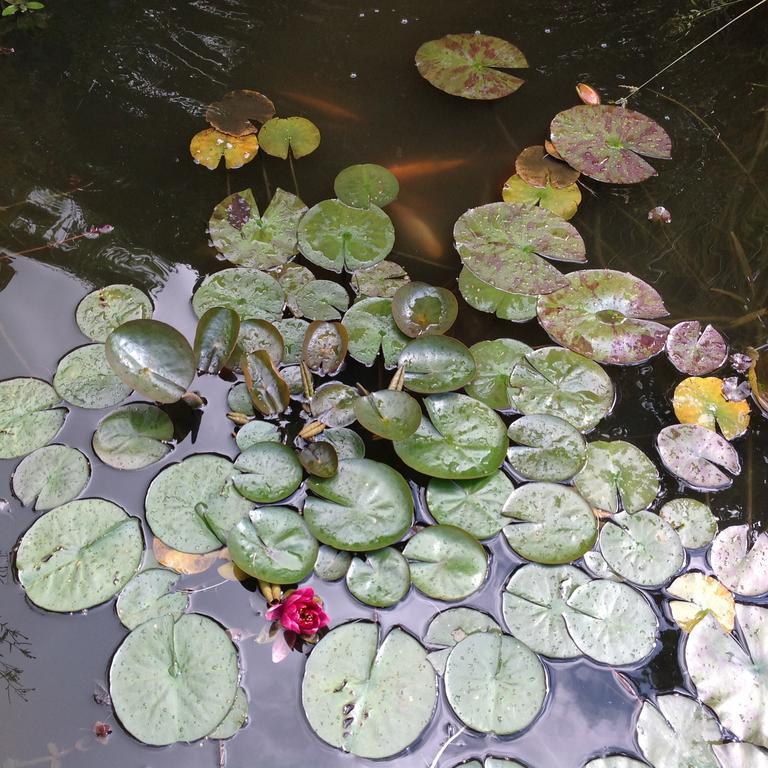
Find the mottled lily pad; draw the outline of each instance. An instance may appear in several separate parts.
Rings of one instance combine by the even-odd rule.
[[[90,463],[84,454],[75,448],[63,445],[51,445],[37,449],[23,460],[12,474],[12,490],[26,507],[34,507],[35,511],[46,511],[75,499],[86,487],[91,475]]]
[[[67,414],[67,408],[56,407],[60,402],[60,397],[48,383],[34,378],[16,378],[0,382],[0,459],[5,459],[23,456],[48,443],[61,429]]]
[[[459,389],[473,380],[476,370],[475,362],[471,352],[463,343],[451,337],[441,336],[426,336],[409,341],[398,356],[398,366],[405,369],[404,387],[414,392],[433,394],[446,392]]]
[[[683,631],[690,632],[696,624],[708,614],[714,615],[724,631],[729,633],[733,631],[735,619],[735,603],[733,594],[716,579],[699,572],[687,572],[675,579],[667,588],[667,593],[679,599],[669,601],[669,608],[673,619]]]
[[[392,297],[392,314],[399,329],[406,335],[412,338],[428,335],[437,335],[445,333],[454,323],[458,314],[458,304],[454,295],[445,288],[433,286],[419,281],[405,283]]]
[[[527,184],[542,188],[546,186],[550,186],[555,189],[563,189],[573,186],[580,176],[580,172],[567,164],[549,155],[544,146],[536,145],[525,148],[518,156],[515,161],[516,174]]]
[[[569,423],[555,416],[533,414],[519,418],[510,425],[507,436],[518,445],[510,447],[507,453],[507,459],[515,473],[525,480],[557,482],[563,482],[570,479],[582,469],[586,460],[587,448],[584,438],[576,428]]]
[[[390,607],[400,601],[406,594],[410,586],[410,573],[408,563],[399,551],[390,547],[366,554],[364,558],[353,558],[346,574],[346,584],[352,595],[365,604],[376,607]]]
[[[198,373],[217,375],[225,365],[232,354],[237,343],[240,330],[240,318],[238,314],[230,309],[222,307],[213,307],[205,312],[198,322],[194,343],[194,354]]]
[[[688,498],[672,499],[663,505],[658,514],[674,528],[686,548],[695,549],[706,547],[710,543],[717,533],[717,521],[707,505],[694,499]]]
[[[670,329],[666,342],[666,351],[670,360],[678,370],[690,376],[704,376],[718,369],[725,363],[728,353],[728,344],[720,333],[709,324],[701,332],[701,324],[695,320],[678,323]]]
[[[175,620],[186,612],[189,602],[189,596],[184,592],[174,592],[173,589],[181,579],[180,575],[172,571],[160,568],[151,568],[138,574],[128,582],[119,595],[115,605],[118,617],[125,627],[131,630],[148,620],[168,615]]]
[[[750,408],[746,401],[728,401],[723,394],[723,380],[716,377],[690,377],[679,383],[675,389],[673,397],[673,404],[675,415],[682,424],[696,424],[714,431],[718,426],[726,440],[732,440],[741,435],[747,430],[750,420]]]
[[[343,169],[336,177],[334,181],[334,192],[339,200],[348,205],[361,208],[368,208],[372,204],[382,208],[396,199],[399,193],[399,183],[396,176],[386,168],[375,164],[356,164]]]
[[[302,360],[302,349],[305,337],[309,324],[307,321],[294,317],[277,320],[272,324],[283,340],[283,351],[281,361],[281,365],[285,366],[296,365]]]
[[[225,269],[207,277],[192,296],[192,307],[199,318],[211,307],[224,307],[234,310],[243,319],[260,319],[273,320],[281,316],[285,299],[283,289],[274,277],[257,269],[241,267]]]
[[[310,371],[323,376],[334,375],[343,365],[349,345],[349,334],[344,324],[318,320],[311,323],[306,329],[302,345],[302,359]]]
[[[582,199],[581,191],[576,183],[563,188],[556,188],[548,184],[540,187],[531,184],[522,179],[519,175],[515,174],[505,181],[502,191],[503,202],[531,206],[538,206],[547,210],[565,220],[571,219],[577,211]]]
[[[726,528],[717,535],[712,545],[709,555],[710,563],[718,579],[729,589],[737,594],[752,597],[768,593],[768,533],[752,531],[749,525],[740,525]]]
[[[528,345],[513,339],[500,338],[478,342],[469,348],[475,362],[476,370],[473,379],[465,387],[467,394],[495,409],[508,410],[511,406],[508,393],[510,373],[521,358],[533,351]]]
[[[408,394],[402,391],[383,390],[353,400],[353,407],[356,418],[360,424],[374,434],[390,440],[402,440],[411,436],[419,426],[422,416],[421,408],[416,400]]]
[[[314,565],[314,572],[317,577],[325,581],[337,581],[345,576],[352,560],[352,556],[349,552],[336,550],[335,548],[322,544],[319,549],[316,561]]]
[[[285,341],[282,334],[275,324],[263,319],[245,319],[240,326],[235,354],[240,359],[244,353],[251,354],[261,350],[265,351],[274,365],[278,366],[283,362],[285,354]]]
[[[385,260],[365,269],[357,270],[351,274],[351,286],[360,299],[368,297],[377,297],[392,298],[399,288],[408,283],[410,278],[405,270],[399,265],[393,262]]]
[[[355,389],[340,382],[332,381],[317,388],[310,402],[311,413],[315,419],[330,427],[345,427],[353,423],[356,418],[354,413],[353,404],[355,400],[359,395]]]
[[[86,296],[79,304],[76,311],[76,322],[82,333],[97,342],[104,342],[111,332],[124,323],[130,320],[151,318],[153,307],[151,300],[140,290],[131,285],[115,284],[94,291]]]
[[[479,311],[496,314],[499,318],[509,320],[513,322],[525,322],[536,317],[536,311],[538,296],[502,291],[478,279],[468,268],[462,267],[458,280],[458,287],[463,297],[468,304]]]
[[[391,299],[372,297],[358,301],[345,314],[342,322],[349,334],[349,354],[356,360],[368,366],[373,364],[380,351],[383,355],[385,367],[392,368],[396,365],[398,356],[408,342],[408,338],[397,328],[391,312]]]
[[[306,118],[300,117],[293,117],[283,118],[275,117],[265,122],[258,134],[259,144],[264,152],[287,160],[290,151],[294,158],[298,159],[314,152],[320,144],[320,132],[316,125]]]
[[[190,143],[189,149],[195,163],[202,165],[210,170],[215,170],[223,157],[226,169],[237,169],[254,159],[259,149],[258,139],[254,134],[238,137],[223,133],[212,128],[207,128],[194,135]]]
[[[91,409],[102,409],[116,405],[130,395],[133,386],[123,382],[128,378],[125,374],[117,375],[117,369],[105,354],[105,346],[101,344],[90,344],[76,349],[66,355],[59,363],[53,381],[53,386],[61,398],[67,402],[82,408]],[[150,320],[134,322],[156,322]],[[115,337],[114,332],[109,338]]]
[[[257,443],[239,455],[233,465],[241,474],[234,474],[232,480],[237,491],[247,499],[260,503],[269,503],[281,500],[292,494],[300,486],[303,476],[302,468],[294,451],[280,442],[265,441]]]
[[[300,317],[302,313],[297,304],[296,299],[297,294],[303,287],[315,279],[314,274],[306,267],[291,261],[272,271],[272,274],[278,281],[285,294],[285,299],[287,307],[295,317]]]
[[[296,304],[302,315],[310,320],[339,320],[347,309],[349,305],[349,297],[345,288],[341,285],[332,281],[322,280],[315,280],[302,287],[295,296]]]

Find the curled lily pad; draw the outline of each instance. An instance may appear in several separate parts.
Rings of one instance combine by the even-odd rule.
[[[508,521],[502,514],[503,506],[514,489],[512,482],[503,472],[497,471],[485,477],[473,480],[457,480],[431,479],[427,487],[426,500],[429,512],[438,523],[458,527],[478,539],[486,539],[495,536]]]
[[[51,445],[37,449],[23,460],[12,474],[12,485],[13,491],[26,507],[34,507],[35,511],[46,511],[75,499],[85,488],[90,478],[91,472],[90,463],[84,454],[77,449],[63,445]]]
[[[246,423],[237,433],[235,437],[239,449],[244,452],[258,443],[267,442],[277,443],[281,442],[280,432],[277,426],[269,422],[256,420]]]
[[[392,298],[399,288],[408,283],[410,279],[406,271],[398,264],[385,260],[365,269],[357,270],[351,274],[351,286],[361,299],[367,297],[377,297]]]
[[[450,393],[430,396],[424,399],[427,412],[415,433],[407,439],[394,442],[394,448],[401,460],[414,469],[432,477],[461,480],[484,477],[496,471],[502,464],[508,445],[504,423],[494,411],[478,401],[465,395]]]
[[[612,514],[616,513],[620,508],[631,513],[648,508],[658,495],[660,488],[659,477],[655,466],[642,451],[626,441],[617,440],[613,441],[596,441],[588,444],[586,463],[579,473],[574,477],[574,485],[581,495],[594,507]]]
[[[396,199],[399,193],[399,183],[396,176],[386,168],[375,164],[356,164],[343,169],[336,177],[334,181],[334,192],[339,200],[348,205],[361,208],[368,208],[372,204],[382,208]]]
[[[23,456],[48,443],[61,429],[67,414],[67,408],[57,407],[61,398],[48,383],[32,378],[16,378],[0,382],[0,459],[5,459]]]
[[[718,579],[729,589],[737,594],[751,597],[768,593],[768,533],[763,532],[758,534],[747,525],[727,527],[717,535],[712,545],[709,555],[710,563]]]
[[[710,543],[717,533],[717,521],[707,505],[694,499],[688,498],[681,498],[672,500],[664,504],[659,511],[659,515],[674,528],[686,548],[694,549],[706,547]]]
[[[143,403],[132,403],[111,413],[100,422],[94,435],[92,443],[95,454],[107,465],[120,469],[129,470],[140,469],[160,460],[172,450],[170,443],[174,435],[173,423],[168,415],[154,405]]]
[[[365,444],[361,437],[355,432],[349,429],[342,427],[325,429],[316,439],[319,440],[328,441],[336,450],[339,460],[350,458],[364,458],[365,454]]]
[[[267,506],[249,511],[230,531],[226,541],[233,563],[244,572],[260,580],[274,584],[294,584],[301,581],[312,572],[318,553],[318,543],[309,530],[303,518],[294,510],[287,507],[274,507]]]
[[[118,593],[138,569],[144,551],[140,520],[127,515],[121,507],[102,499],[86,499],[73,501],[56,508],[39,518],[22,537],[16,556],[16,565],[19,580],[30,600],[43,609],[59,612],[79,611],[103,603]]]
[[[185,614],[175,622],[169,614],[144,623],[131,632],[115,653],[110,669],[110,693],[116,715],[129,733],[144,743],[158,746],[203,738],[224,719],[234,702],[238,687],[238,666],[236,649],[224,629],[210,618],[196,614]]]
[[[419,73],[435,87],[449,94],[470,99],[488,100],[501,98],[515,92],[523,83],[522,79],[500,70],[510,68],[524,68],[528,66],[525,56],[516,46],[498,37],[469,33],[448,35],[422,44],[416,52],[415,61]]]
[[[683,567],[685,560],[685,551],[676,532],[668,523],[654,513],[643,511],[632,514],[622,512],[615,515],[605,524],[600,534],[600,550],[611,569],[627,580],[644,587],[658,587],[664,585]]]
[[[543,258],[572,262],[581,262],[586,260],[583,240],[576,229],[559,217],[543,209],[503,202],[472,208],[459,218],[454,227],[454,237],[457,249],[463,263],[480,280],[502,291],[534,295],[551,292],[568,284],[566,278]]]
[[[283,289],[274,277],[257,269],[238,267],[223,270],[207,277],[192,296],[192,307],[199,318],[211,307],[223,307],[231,309],[244,319],[254,318],[272,320],[282,315],[285,298]]]
[[[293,493],[300,485],[303,477],[302,468],[294,451],[279,442],[266,441],[255,444],[237,457],[234,467],[242,473],[233,475],[233,483],[238,492],[247,499],[261,503],[271,503],[285,498]]]
[[[532,561],[545,564],[564,564],[576,560],[592,547],[597,537],[597,520],[589,504],[573,489],[553,483],[530,483],[520,487],[511,494],[504,506],[503,515],[511,520],[503,530],[510,547],[521,556]]]
[[[409,564],[412,583],[419,591],[435,599],[452,601],[461,600],[479,589],[485,580],[488,567],[488,557],[482,545],[466,532],[453,526],[437,525],[425,528],[413,536],[407,543],[403,553]]]
[[[241,358],[243,353],[250,354],[262,350],[266,352],[275,366],[280,365],[284,358],[285,344],[283,336],[279,329],[269,321],[261,319],[246,319],[240,325],[236,353]]]
[[[222,307],[213,307],[205,312],[198,322],[194,344],[194,353],[198,373],[217,375],[224,366],[234,350],[237,342],[240,329],[240,318],[237,313],[230,309]]]
[[[722,724],[740,739],[768,748],[768,709],[764,706],[768,695],[768,668],[765,662],[768,643],[768,609],[760,606],[736,604],[736,613],[744,645],[722,630],[714,616],[708,614],[692,629],[685,643],[684,657],[688,673],[696,688],[698,698],[713,709]]]
[[[696,489],[713,491],[729,487],[733,481],[722,469],[733,475],[739,475],[741,468],[737,452],[725,439],[710,430],[697,425],[672,425],[661,430],[657,438],[657,448],[663,464],[671,473],[690,486]]]
[[[430,285],[422,282],[415,281],[406,283],[392,297],[392,314],[399,329],[406,335],[412,338],[428,335],[437,335],[445,333],[454,323],[458,314],[458,304],[454,295],[447,289]]]
[[[509,426],[508,435],[517,445],[510,447],[507,453],[507,459],[515,473],[525,480],[560,482],[568,480],[581,470],[586,460],[587,447],[583,437],[576,428],[569,423],[555,416],[533,414],[519,418]]]
[[[346,584],[352,595],[365,604],[376,607],[389,607],[400,601],[406,594],[410,586],[410,575],[408,563],[399,551],[390,547],[366,554],[364,558],[353,558],[346,575]]]
[[[468,304],[479,311],[496,314],[499,318],[517,322],[524,322],[536,317],[536,308],[538,296],[502,291],[480,280],[466,267],[462,267],[458,280],[458,287],[463,297]]]
[[[298,159],[314,152],[320,144],[320,132],[316,125],[306,118],[300,117],[283,118],[275,117],[265,122],[259,131],[259,143],[261,147],[267,154],[287,159],[290,152],[294,158]]]
[[[748,429],[750,418],[750,409],[747,401],[728,401],[723,394],[723,380],[716,377],[701,378],[697,377],[690,377],[679,383],[675,389],[673,399],[674,412],[679,421],[684,424],[697,424],[713,431],[718,427],[727,441],[731,440],[743,434]]]
[[[465,387],[467,394],[495,409],[506,410],[511,407],[508,394],[509,378],[511,372],[520,359],[533,350],[527,345],[513,339],[500,338],[476,343],[470,349],[476,368],[474,377]]]
[[[71,404],[88,409],[100,409],[114,406],[129,396],[133,387],[125,380],[130,378],[123,373],[118,377],[117,368],[105,354],[105,346],[101,344],[90,344],[76,349],[66,355],[59,363],[53,381],[53,386],[62,399]],[[132,321],[136,322],[156,322],[154,321]]]
[[[255,133],[257,129],[254,123],[262,124],[275,115],[275,106],[269,98],[255,90],[247,89],[239,89],[228,92],[221,100],[211,103],[207,108],[205,117],[209,124],[219,131],[235,136],[243,136]]]
[[[318,643],[307,661],[302,686],[302,703],[310,726],[323,741],[354,755],[374,759],[390,757],[405,749],[417,739],[432,719],[437,700],[436,676],[422,645],[399,627],[392,629],[380,643],[379,625],[366,622],[354,622],[335,628]]]
[[[359,396],[357,391],[353,388],[340,382],[333,381],[322,385],[316,389],[309,406],[313,417],[327,426],[334,427],[345,427],[356,421],[353,406],[355,399]]]
[[[344,287],[336,282],[323,280],[315,280],[302,287],[296,295],[296,303],[302,315],[310,320],[340,320],[343,312],[349,307],[349,297]]]
[[[422,416],[421,408],[416,400],[404,391],[382,390],[353,400],[353,408],[358,422],[372,433],[390,440],[404,440],[414,433],[419,426]]]
[[[322,544],[319,548],[318,555],[314,567],[314,572],[317,577],[325,581],[337,581],[345,576],[352,561],[352,556],[349,552],[336,550],[335,548]]]
[[[408,338],[399,329],[396,325],[391,313],[392,299],[371,297],[357,302],[345,314],[342,322],[349,334],[349,354],[356,360],[368,366],[373,364],[380,351],[383,355],[385,367],[394,368],[399,355],[408,342]]]
[[[689,572],[681,575],[667,587],[667,592],[678,600],[670,601],[669,606],[673,619],[686,632],[690,632],[699,621],[710,613],[717,619],[724,631],[729,633],[733,631],[735,619],[735,603],[732,593],[717,580],[700,572]]]
[[[567,565],[555,567],[527,564],[517,569],[507,583],[502,599],[504,621],[511,634],[535,652],[554,658],[572,658],[582,654],[569,635],[563,616],[570,611],[567,601],[576,588],[590,581],[589,577],[577,568]]]
[[[239,494],[233,484],[233,477],[240,473],[227,458],[213,454],[196,454],[166,468],[155,477],[148,489],[145,501],[146,520],[155,535],[168,546],[183,552],[202,554],[219,548],[226,541],[229,530],[254,506]]]
[[[550,186],[555,189],[563,189],[574,185],[580,175],[579,171],[571,167],[564,162],[549,155],[544,146],[536,145],[525,148],[518,156],[515,161],[515,168],[518,176],[528,184],[538,187]]]
[[[333,375],[338,371],[344,362],[349,344],[349,337],[346,327],[339,323],[333,323],[321,320],[316,320],[309,325],[305,332],[302,349],[302,359],[310,371],[322,376]]]
[[[651,358],[663,349],[669,329],[653,320],[668,314],[660,296],[652,287],[633,275],[613,270],[599,269],[573,272],[565,277],[567,284],[559,290],[538,299],[538,316],[540,324],[554,341],[595,361],[607,364],[628,365],[638,364]]]
[[[325,441],[316,441],[310,443],[302,449],[298,456],[300,462],[303,468],[310,474],[322,478],[326,478],[331,477],[337,473],[339,457],[332,443]]]
[[[294,257],[298,251],[297,235],[298,223],[307,208],[297,196],[278,188],[270,203],[261,216],[251,189],[247,189],[228,196],[214,208],[209,224],[209,232],[213,246],[229,261],[240,266],[262,269],[270,269],[285,263]]]
[[[253,403],[257,410],[266,417],[275,416],[287,409],[290,399],[290,391],[288,385],[276,368],[268,353],[264,350],[258,350],[252,353],[247,353],[243,356],[242,367],[248,392]]]
[[[207,128],[194,135],[190,143],[189,149],[195,163],[202,165],[210,170],[215,170],[223,157],[226,169],[236,169],[241,167],[254,159],[259,149],[258,138],[254,135],[247,135],[240,137],[233,136],[223,133],[212,128]]]
[[[183,335],[170,325],[152,319],[129,321],[111,333],[106,342],[106,359],[111,367],[124,383],[146,397],[162,403],[176,402],[185,394],[195,375],[195,360],[192,348]]]
[[[719,368],[725,363],[728,353],[728,344],[720,333],[709,324],[702,332],[700,322],[694,320],[678,323],[669,332],[666,342],[666,351],[670,360],[678,370],[690,376],[704,376]]]
[[[538,206],[549,211],[565,220],[571,219],[577,211],[582,199],[581,191],[576,183],[563,188],[556,188],[548,184],[540,187],[530,184],[516,174],[506,180],[502,192],[502,198],[504,202],[532,206]]]
[[[131,630],[148,620],[169,614],[175,621],[186,611],[189,603],[189,597],[186,593],[172,591],[181,578],[179,574],[160,568],[152,568],[135,575],[122,590],[116,602],[116,612],[123,625]]]
[[[553,119],[550,129],[552,142],[564,161],[590,178],[609,183],[627,184],[640,182],[656,174],[655,169],[640,156],[669,160],[671,156],[671,142],[668,135],[661,126],[641,113],[612,105],[580,105],[561,112]]]
[[[217,740],[222,740],[232,738],[246,724],[248,717],[248,702],[247,695],[243,687],[239,687],[233,704],[223,721],[207,736],[208,739]]]
[[[468,636],[453,648],[448,658],[445,675],[445,690],[451,708],[464,724],[476,731],[501,735],[516,733],[529,725],[541,711],[547,694],[547,676],[543,666],[536,655],[524,645],[512,637],[491,632],[480,632]]]
[[[287,318],[285,319],[277,320],[272,324],[283,339],[283,351],[281,361],[282,366],[294,365],[298,364],[302,358],[302,348],[306,333],[310,323],[298,318]]]
[[[768,768],[768,753],[760,748],[748,743],[740,742],[732,742],[719,745],[713,745],[713,749],[721,767],[722,768]]]
[[[151,300],[140,290],[131,285],[115,284],[94,291],[86,296],[79,304],[76,311],[76,322],[81,331],[93,341],[104,342],[111,332],[124,323],[130,320],[151,318],[153,307]]]
[[[537,414],[556,416],[565,420],[582,432],[591,431],[610,411],[614,402],[614,389],[611,380],[601,367],[584,356],[556,347],[545,347],[530,353],[515,366],[510,377],[510,398],[513,406],[526,415]]]
[[[339,549],[354,551],[369,551],[383,548],[399,541],[413,523],[413,499],[408,485],[400,473],[384,464],[366,459],[348,459],[339,462],[337,474],[330,478],[310,478],[306,484],[313,495],[307,498],[304,507],[304,517],[311,531],[319,541]]]
[[[398,366],[405,369],[404,386],[413,392],[433,394],[456,390],[473,380],[476,370],[473,355],[466,346],[454,338],[442,336],[427,336],[410,340],[398,356]]]

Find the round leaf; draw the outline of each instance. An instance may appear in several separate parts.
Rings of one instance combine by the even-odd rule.
[[[48,383],[32,378],[16,378],[0,382],[0,460],[23,456],[48,443],[56,435],[63,425],[68,411],[64,408],[54,408],[60,401],[60,397]]]
[[[275,113],[275,106],[269,98],[254,90],[240,89],[227,92],[221,100],[211,103],[206,110],[205,119],[217,130],[233,136],[243,136],[256,133],[256,128],[252,121],[263,123],[271,118]]]
[[[408,563],[401,553],[395,549],[390,547],[367,554],[364,558],[353,558],[346,574],[346,584],[352,595],[365,604],[376,607],[389,607],[400,601],[406,594],[410,586],[410,575]]]
[[[386,368],[394,368],[399,355],[408,342],[408,338],[397,328],[391,312],[391,298],[365,298],[354,304],[345,314],[342,322],[349,335],[349,354],[356,360],[368,366],[372,365],[381,350]]]
[[[285,345],[282,334],[276,326],[267,320],[259,319],[247,319],[241,323],[238,335],[236,355],[241,359],[243,354],[251,354],[261,351],[266,352],[272,362],[276,366],[280,364],[284,357]]]
[[[357,398],[353,402],[353,407],[356,418],[360,424],[374,434],[390,440],[404,440],[414,433],[419,426],[422,416],[421,408],[416,400],[405,392],[389,390],[382,390],[366,396]]]
[[[115,284],[94,291],[86,296],[79,304],[76,310],[76,322],[83,334],[97,342],[104,342],[112,331],[129,320],[150,318],[153,311],[152,301],[141,291],[131,285]]]
[[[480,280],[466,267],[462,267],[458,280],[458,287],[463,297],[468,304],[479,311],[490,313],[495,313],[497,317],[515,322],[524,322],[536,317],[537,295],[528,295],[500,290]]]
[[[557,189],[563,189],[572,186],[579,179],[580,173],[565,163],[549,155],[544,146],[538,145],[525,148],[518,156],[515,161],[515,168],[518,176],[528,184],[541,188],[548,186]]]
[[[430,285],[422,282],[414,281],[401,286],[392,298],[392,315],[398,327],[403,333],[412,338],[428,335],[437,335],[445,333],[454,323],[458,314],[458,304],[454,295],[447,289]]]
[[[355,421],[353,405],[358,396],[357,390],[340,382],[332,381],[317,388],[311,401],[310,406],[313,417],[327,426],[336,427],[343,427],[347,426]]]
[[[298,159],[314,152],[320,144],[320,132],[316,125],[306,118],[300,117],[279,118],[275,117],[265,122],[259,131],[259,143],[261,147],[267,154],[287,159],[290,150],[294,158]]]
[[[325,581],[337,581],[345,576],[352,560],[352,556],[349,552],[337,550],[323,543],[319,548],[318,555],[314,567],[314,572],[317,577]]]
[[[706,547],[710,543],[717,533],[717,521],[707,505],[694,499],[689,498],[673,499],[664,504],[659,511],[660,517],[670,524],[678,534],[684,547],[694,549]]]
[[[202,165],[210,170],[216,170],[223,156],[227,169],[237,169],[254,159],[259,149],[259,144],[256,135],[247,135],[239,137],[220,132],[212,128],[207,128],[194,135],[190,143],[189,149],[195,163]]]
[[[768,533],[763,532],[759,534],[746,525],[728,527],[719,533],[714,540],[709,555],[710,563],[718,579],[729,589],[737,594],[752,597],[768,593]]]
[[[38,449],[23,459],[12,475],[12,485],[13,491],[26,507],[34,507],[35,511],[46,511],[75,499],[87,486],[91,473],[90,463],[84,454],[77,449],[62,445],[52,445]]]
[[[232,309],[243,319],[263,319],[272,320],[282,315],[285,298],[282,288],[275,278],[268,274],[252,268],[229,268],[208,276],[192,296],[192,307],[199,318],[211,307],[222,307]]]
[[[465,387],[467,394],[495,409],[506,410],[510,408],[508,391],[510,373],[518,362],[532,350],[527,344],[511,339],[500,338],[476,343],[470,349],[476,368],[474,378]]]
[[[307,328],[304,336],[302,350],[302,358],[310,371],[319,375],[334,375],[340,368],[344,362],[348,348],[349,340],[346,328],[341,324],[318,320],[311,323]]]
[[[310,474],[318,477],[325,478],[335,475],[338,469],[338,463],[339,459],[335,448],[330,442],[320,441],[316,441],[310,443],[303,448],[299,454],[298,458],[303,468]]]
[[[332,281],[322,280],[315,280],[302,287],[296,295],[296,303],[302,315],[310,320],[340,320],[343,312],[349,307],[349,297],[344,287]]]
[[[361,437],[355,432],[349,429],[341,427],[324,430],[316,439],[319,441],[328,441],[336,450],[339,461],[350,458],[364,458],[365,454],[365,445]]]
[[[723,380],[715,377],[704,378],[692,377],[681,381],[674,390],[673,403],[675,415],[682,424],[697,424],[714,432],[718,426],[726,440],[731,440],[743,434],[748,429],[750,418],[750,409],[747,401],[728,401],[723,394]]]
[[[445,609],[439,613],[430,621],[424,639],[427,645],[445,648],[451,648],[466,637],[477,632],[501,632],[501,629],[496,621],[488,615],[477,610],[463,607]]]
[[[120,593],[116,602],[116,612],[123,625],[131,630],[148,620],[170,615],[174,621],[184,614],[189,604],[189,597],[186,593],[172,591],[181,578],[179,574],[160,568],[151,568],[140,573],[130,580]]]
[[[433,394],[450,391],[462,387],[473,379],[476,369],[473,356],[466,346],[454,338],[442,336],[427,336],[409,341],[398,357],[398,366],[405,369],[404,386],[413,392]]]
[[[670,360],[678,370],[690,376],[704,376],[721,367],[727,359],[728,349],[727,343],[721,334],[709,324],[702,333],[700,323],[694,320],[678,323],[669,332],[666,342],[666,351]]]
[[[283,499],[292,494],[300,486],[303,476],[302,468],[294,451],[280,442],[264,441],[252,446],[238,456],[233,466],[242,474],[234,474],[232,481],[238,492],[247,499],[261,503],[269,503]]]
[[[334,184],[334,192],[339,200],[348,205],[361,208],[369,208],[372,204],[382,208],[396,199],[399,193],[399,183],[396,176],[387,169],[379,165],[373,164],[356,164],[343,169],[336,177]]]
[[[281,441],[279,429],[273,424],[269,422],[255,420],[247,423],[238,431],[235,437],[239,449],[244,452],[258,443],[267,442],[279,443]]]
[[[532,206],[538,206],[565,220],[571,219],[577,211],[582,199],[581,191],[576,183],[563,188],[556,188],[548,184],[541,187],[529,184],[519,176],[515,174],[506,181],[502,190],[502,198],[504,202]]]
[[[133,385],[125,381],[127,377],[123,374],[118,377],[116,367],[109,358],[109,351],[105,357],[105,346],[101,344],[93,344],[78,348],[67,354],[59,363],[53,381],[53,385],[60,397],[67,402],[86,409],[100,409],[110,407],[115,405],[130,395]],[[131,321],[140,323],[157,321]]]

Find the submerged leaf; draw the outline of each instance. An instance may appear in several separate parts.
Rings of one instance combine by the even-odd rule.
[[[725,363],[728,353],[728,345],[722,335],[709,324],[701,332],[701,324],[697,321],[687,321],[676,324],[669,332],[666,342],[666,351],[670,360],[678,370],[690,376],[704,376],[721,367]]]
[[[212,732],[208,734],[207,738],[213,740],[222,740],[232,738],[240,729],[244,727],[248,719],[248,699],[244,688],[239,687],[233,704],[231,708],[224,719]]]
[[[688,572],[679,577],[667,587],[667,592],[681,600],[670,601],[669,605],[674,621],[686,632],[690,632],[697,623],[709,613],[715,616],[724,631],[729,633],[733,631],[735,619],[735,603],[732,593],[715,579],[700,572]]]
[[[222,99],[212,103],[208,106],[205,117],[206,121],[214,128],[221,132],[235,136],[243,136],[256,133],[256,128],[253,122],[261,124],[270,119],[275,113],[275,107],[272,101],[264,95],[254,90],[246,89],[240,89],[227,92]]]
[[[724,397],[722,379],[715,377],[702,378],[692,376],[680,382],[675,389],[673,399],[674,412],[679,421],[684,424],[697,424],[714,432],[718,426],[726,440],[731,440],[743,434],[748,429],[750,418],[750,409],[746,401],[729,401]]]
[[[316,125],[306,118],[300,117],[279,118],[275,117],[264,123],[258,134],[260,146],[267,154],[287,159],[290,151],[294,158],[298,159],[314,152],[320,144],[320,132]]]
[[[236,169],[241,167],[254,159],[259,149],[259,144],[256,135],[247,135],[239,137],[220,132],[212,128],[207,128],[194,135],[190,143],[190,152],[195,162],[202,165],[210,170],[216,170],[223,156],[227,169]]]

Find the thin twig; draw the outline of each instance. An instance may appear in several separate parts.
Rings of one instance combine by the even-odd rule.
[[[289,165],[294,187],[295,193],[297,197],[301,197],[293,160],[293,154],[291,149],[289,147],[288,152],[288,157]]]

